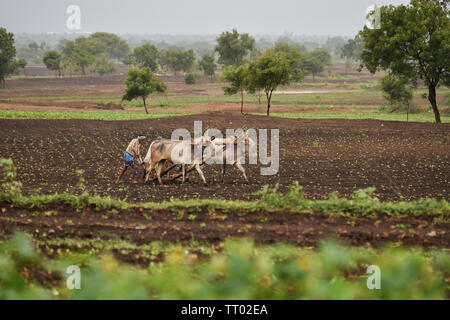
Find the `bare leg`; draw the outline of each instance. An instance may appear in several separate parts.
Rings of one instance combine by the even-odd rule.
[[[182,182],[184,185],[185,181],[185,177],[186,173],[185,164],[182,164],[181,168],[182,172]]]
[[[249,181],[246,174],[244,167],[238,162],[236,162],[235,165],[243,174],[245,179],[248,184],[249,182]]]
[[[132,182],[133,184],[137,184],[138,182],[135,178],[137,169],[137,165],[135,164],[133,164],[132,169]]]
[[[195,167],[200,176],[203,181],[203,182],[206,186],[207,183],[202,171],[199,164],[195,164]]]
[[[121,179],[126,171],[128,167],[126,166],[124,166],[118,177],[115,182],[117,184],[119,184]]]

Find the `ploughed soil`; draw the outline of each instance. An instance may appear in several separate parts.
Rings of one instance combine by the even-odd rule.
[[[160,201],[172,199],[214,198],[251,200],[260,196],[253,194],[264,186],[279,184],[282,193],[296,180],[302,185],[307,198],[326,198],[334,190],[341,196],[350,196],[355,190],[372,186],[376,187],[375,195],[384,200],[407,200],[429,197],[449,199],[450,180],[450,125],[377,121],[373,120],[320,120],[286,119],[226,112],[213,112],[196,115],[131,121],[62,120],[1,120],[0,157],[12,158],[17,167],[18,180],[23,183],[24,193],[84,192],[123,199],[131,202]],[[80,211],[60,205],[42,209],[23,209],[0,203],[0,236],[10,235],[14,230],[22,230],[32,234],[38,239],[68,238],[81,239],[126,239],[141,244],[153,241],[186,242],[194,240],[214,244],[228,237],[251,237],[260,243],[284,242],[305,246],[315,246],[323,239],[334,236],[352,245],[376,246],[394,242],[409,245],[449,247],[448,225],[427,216],[394,218],[383,215],[374,218],[331,216],[325,213],[301,214],[283,211],[242,212],[238,211],[223,212],[204,209],[181,212],[144,210],[138,207],[128,211],[97,211],[88,208]],[[195,120],[201,120],[204,128],[232,128],[279,129],[280,143],[279,155],[280,163],[278,174],[270,176],[260,175],[260,169],[268,165],[245,165],[251,181],[247,185],[237,168],[228,167],[224,182],[220,181],[220,166],[207,166],[203,169],[209,185],[203,185],[196,172],[192,172],[188,182],[170,181],[165,176],[165,185],[161,186],[156,183],[132,185],[129,170],[119,185],[113,184],[122,166],[123,154],[130,140],[142,133],[148,137],[142,149],[144,155],[152,139],[161,136],[169,138],[174,129],[185,128],[192,131]],[[120,259],[146,266],[150,261],[138,252],[125,254],[114,252]]]
[[[281,192],[286,192],[293,181],[298,181],[308,198],[326,198],[332,192],[337,192],[341,196],[349,196],[359,188],[376,187],[375,195],[384,200],[408,200],[426,197],[450,199],[450,124],[411,123],[370,120],[320,120],[286,119],[227,112],[212,112],[197,115],[128,121],[62,120],[0,120],[0,157],[13,159],[17,167],[18,180],[22,182],[25,194],[33,192],[46,193],[79,193],[84,190],[94,194],[124,199],[130,202],[161,201],[173,198],[190,198],[255,199],[254,193],[264,186],[279,184]],[[195,119],[202,121],[203,128],[217,128],[223,131],[227,128],[279,129],[279,169],[276,175],[262,175],[260,170],[269,165],[245,165],[250,181],[247,185],[238,169],[228,166],[223,184],[221,180],[221,165],[206,166],[203,170],[209,185],[204,186],[195,170],[190,175],[190,180],[182,185],[180,180],[170,181],[165,177],[166,184],[162,186],[155,183],[133,185],[130,178],[131,170],[127,171],[120,185],[113,184],[123,166],[123,154],[130,140],[143,133],[148,137],[141,150],[144,157],[152,139],[159,136],[170,138],[173,129],[186,128],[192,132]],[[79,185],[80,175],[84,180],[84,187]],[[143,170],[139,168],[138,177],[142,178]]]
[[[261,244],[269,244],[282,242],[303,246],[316,246],[324,239],[334,237],[349,245],[378,246],[390,243],[417,246],[449,248],[450,240],[448,225],[430,216],[419,216],[391,217],[380,214],[374,217],[361,217],[355,218],[340,216],[333,216],[318,212],[310,214],[302,214],[281,210],[259,211],[255,212],[211,210],[205,207],[185,210],[176,212],[172,210],[149,210],[138,207],[125,211],[121,210],[97,211],[89,208],[78,210],[62,205],[53,205],[42,210],[17,208],[1,203],[2,211],[0,222],[2,226],[0,236],[10,235],[14,230],[22,230],[41,240],[58,238],[65,239],[90,239],[94,240],[124,239],[139,244],[147,244],[153,241],[188,243],[194,240],[207,244],[217,244],[230,237],[251,237]],[[78,247],[70,249],[80,250],[84,248]],[[52,244],[56,249],[60,245]]]

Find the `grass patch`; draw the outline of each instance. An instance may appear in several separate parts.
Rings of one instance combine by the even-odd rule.
[[[389,121],[397,121],[406,122],[406,114],[378,113],[374,112],[356,113],[319,113],[309,112],[307,113],[271,113],[271,116],[276,117],[302,119],[360,119],[371,119]],[[435,119],[434,114],[430,113],[421,113],[417,114],[409,114],[409,122],[427,122],[434,123]],[[441,121],[444,123],[450,123],[450,116],[441,115]],[[255,113],[258,115],[265,115],[265,113]]]
[[[148,119],[175,116],[186,115],[191,113],[159,113],[153,114],[137,113],[115,112],[106,112],[84,111],[26,111],[4,110],[0,110],[0,118],[3,119],[79,119],[102,120],[125,120]]]

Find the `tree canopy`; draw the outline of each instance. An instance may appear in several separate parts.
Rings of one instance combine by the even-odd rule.
[[[136,63],[144,67],[149,67],[153,72],[157,72],[158,70],[158,60],[160,56],[160,54],[158,50],[154,45],[147,44],[142,46],[134,48],[133,55],[134,56]]]
[[[43,59],[43,63],[45,64],[46,68],[53,71],[58,72],[58,75],[62,74],[61,73],[61,60],[62,58],[60,53],[54,50],[52,50],[45,53]]]
[[[233,29],[232,32],[225,32],[220,35],[217,39],[217,44],[214,51],[219,53],[219,63],[226,65],[232,65],[237,66],[241,65],[245,57],[254,49],[255,45],[255,41],[248,33],[240,34],[236,31],[238,30]]]
[[[134,99],[141,98],[143,102],[146,113],[148,113],[146,102],[147,97],[151,94],[155,92],[161,93],[166,91],[167,87],[165,83],[159,79],[156,75],[154,75],[149,67],[144,67],[140,69],[130,69],[128,72],[128,76],[125,82],[126,86],[125,93],[122,98],[122,100],[130,101]]]
[[[344,58],[355,60],[355,61],[360,60],[361,54],[362,48],[363,50],[363,43],[361,38],[358,34],[354,39],[349,39],[346,44],[342,47],[341,52],[341,57]]]
[[[379,70],[388,70],[394,75],[400,78],[408,78],[414,85],[419,80],[423,80],[428,89],[428,99],[432,106],[437,124],[441,122],[436,99],[436,89],[440,84],[450,85],[450,27],[449,2],[440,0],[411,0],[410,4],[397,6],[389,5],[380,8],[380,28],[370,29],[366,27],[359,33],[364,43],[364,48],[361,54],[362,61],[361,66],[365,66],[370,72],[374,73]]]
[[[240,67],[229,66],[224,69],[222,73],[222,80],[229,83],[229,86],[223,87],[224,95],[233,95],[240,92],[241,98],[241,113],[243,113],[244,93],[249,87],[249,80],[248,67],[244,65],[238,66]]]
[[[180,71],[189,72],[192,68],[195,61],[195,54],[192,49],[184,51],[180,50],[175,50],[171,49],[163,52],[161,55],[160,61],[161,65],[166,67],[173,71],[175,74]]]
[[[202,71],[203,69],[204,74],[210,76],[212,82],[212,77],[213,77],[217,68],[217,64],[215,63],[215,59],[213,55],[203,55],[200,61],[199,62],[199,66]]]
[[[16,49],[14,45],[14,34],[10,33],[4,28],[0,28],[0,86],[3,87],[5,86],[5,77],[15,72],[16,67],[14,59],[16,54]]]
[[[312,74],[314,79],[317,74],[323,72],[327,66],[331,66],[331,57],[330,53],[326,50],[322,49],[317,49],[309,52],[304,55],[301,59],[301,69],[302,69]]]
[[[109,56],[109,58],[120,60],[131,52],[130,48],[127,42],[118,36],[114,34],[102,32],[97,32],[89,36],[89,38],[101,41],[105,45],[105,49]]]
[[[267,116],[270,116],[271,99],[274,91],[281,85],[287,85],[293,81],[292,74],[292,62],[286,54],[280,52],[276,53],[269,49],[256,60],[251,62],[249,66],[249,89],[252,91],[259,90],[263,90],[266,95],[267,101]]]

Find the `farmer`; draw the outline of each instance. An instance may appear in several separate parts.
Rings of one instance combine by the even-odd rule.
[[[137,184],[139,182],[135,178],[137,172],[138,164],[143,165],[144,164],[140,155],[140,147],[143,142],[146,138],[144,135],[140,135],[129,143],[124,155],[124,166],[119,176],[115,182],[116,184],[120,183],[122,177],[126,171],[128,167],[132,168],[132,182],[133,184]]]

